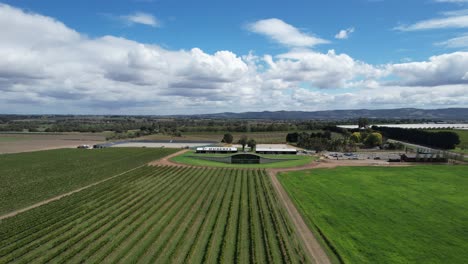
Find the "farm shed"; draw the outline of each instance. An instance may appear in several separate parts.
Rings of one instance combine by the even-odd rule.
[[[297,154],[297,150],[296,149],[288,148],[282,148],[284,149],[276,148],[257,148],[256,151],[256,153],[261,154],[288,154],[295,155]]]
[[[233,147],[200,147],[196,148],[196,153],[222,153],[220,154],[229,153],[235,153],[238,151],[237,148]]]

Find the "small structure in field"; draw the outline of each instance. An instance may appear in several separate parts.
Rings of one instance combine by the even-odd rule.
[[[388,157],[388,161],[391,162],[401,162],[401,156],[394,154],[395,155],[391,155]]]
[[[417,153],[413,154],[402,154],[401,156],[401,160],[407,162],[448,162],[447,158],[443,156],[438,154],[424,153]]]
[[[296,155],[297,153],[297,149],[289,148],[258,148],[254,151],[258,154],[285,154]]]
[[[220,154],[233,153],[237,153],[238,151],[238,149],[234,147],[200,147],[196,148],[196,153],[216,153]]]

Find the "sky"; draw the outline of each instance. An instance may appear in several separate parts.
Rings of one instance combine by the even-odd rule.
[[[125,0],[103,1],[22,0],[0,1],[0,114],[137,114],[155,115],[258,111],[297,110],[306,111],[344,109],[435,108],[468,107],[468,0],[402,0],[256,1],[239,1]]]

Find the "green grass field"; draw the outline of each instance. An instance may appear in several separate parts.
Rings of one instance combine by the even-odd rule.
[[[282,168],[295,167],[305,165],[318,158],[312,156],[290,155],[260,155],[268,158],[277,159],[284,159],[285,161],[278,162],[266,164],[229,164],[213,161],[198,159],[189,156],[201,155],[194,152],[195,151],[190,151],[172,158],[171,157],[171,161],[182,164],[197,166],[221,167],[228,168]],[[221,157],[230,156],[224,154],[200,154],[209,157]]]
[[[4,214],[14,210],[29,206],[35,203],[78,188],[139,166],[177,151],[173,149],[127,148],[89,149],[65,149],[42,151],[25,153],[0,155],[0,201],[0,214]]]
[[[12,142],[16,141],[21,140],[23,139],[16,137],[4,137],[0,136],[0,142]]]
[[[322,233],[330,246],[345,263],[466,263],[468,256],[468,194],[468,166],[418,166],[416,167],[385,168],[373,167],[345,167],[334,169],[321,169],[281,174],[279,179],[291,196],[308,223],[317,234]]]
[[[145,166],[68,197],[2,221],[0,225],[0,263],[14,262],[23,263],[179,263],[310,263],[283,208],[279,202],[269,178],[263,170],[210,169],[206,168],[156,167]]]

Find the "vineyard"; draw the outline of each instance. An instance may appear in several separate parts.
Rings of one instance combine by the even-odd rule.
[[[145,166],[68,197],[5,220],[0,224],[0,263],[16,262],[21,263],[53,263],[76,262],[99,263],[103,262],[120,263],[281,263],[302,263],[309,262],[291,224],[276,195],[269,179],[264,170],[244,170],[224,168],[194,168],[163,166]]]
[[[0,155],[0,215],[25,207],[44,200],[76,189],[137,167],[175,152],[176,149],[109,148],[94,150],[70,149],[62,149],[24,153]]]

